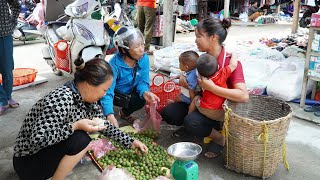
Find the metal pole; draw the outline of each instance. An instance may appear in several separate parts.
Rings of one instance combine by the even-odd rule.
[[[167,47],[172,45],[173,37],[173,17],[173,1],[171,0],[164,0],[163,9],[164,9],[163,12],[164,21],[162,22],[164,23],[163,28],[163,47]]]
[[[229,12],[230,0],[225,0],[224,3],[224,18],[228,18],[229,16]]]

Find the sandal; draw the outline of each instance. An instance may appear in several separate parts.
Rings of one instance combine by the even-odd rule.
[[[320,111],[320,104],[313,104],[315,105],[305,107],[304,110],[304,111],[309,112],[316,112]]]
[[[11,108],[17,108],[21,105],[12,99],[11,99],[7,101],[9,102],[8,103]]]
[[[139,120],[139,118],[129,115],[130,116],[125,116],[122,111],[121,109],[119,112],[119,114],[120,118],[129,122],[129,123],[133,123],[134,121]]]
[[[9,109],[10,106],[8,105],[4,105],[6,106],[0,106],[0,115],[1,115],[8,109]]]
[[[206,156],[204,157],[210,158],[214,158],[219,156],[219,154],[220,156],[224,148],[224,146],[222,146],[213,142],[210,142],[208,146],[207,151],[204,155]]]
[[[314,113],[315,116],[320,117],[320,109],[319,111]]]

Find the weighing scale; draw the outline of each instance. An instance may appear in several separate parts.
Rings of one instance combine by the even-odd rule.
[[[202,150],[201,146],[197,144],[189,142],[180,142],[172,145],[167,149],[168,153],[176,159],[171,167],[171,173],[174,179],[177,180],[198,180],[198,176],[199,172],[198,165],[192,160],[195,160],[201,152]]]

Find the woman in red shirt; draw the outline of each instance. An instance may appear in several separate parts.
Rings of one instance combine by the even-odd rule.
[[[225,144],[225,140],[218,130],[221,129],[219,121],[209,119],[198,111],[193,112],[188,114],[188,105],[180,102],[169,104],[161,113],[162,117],[167,123],[177,125],[183,125],[185,126],[172,134],[176,137],[194,136],[201,137],[210,137],[213,141],[209,146],[208,152],[204,155],[208,157],[216,157],[222,150]],[[222,43],[224,42],[227,36],[227,30],[231,25],[230,19],[224,19],[221,21],[210,18],[208,18],[197,24],[195,31],[196,37],[196,43],[200,51],[205,52],[217,58],[219,67],[224,67],[228,65],[231,58],[231,54],[227,53]],[[198,82],[202,89],[210,91],[218,96],[225,98],[232,101],[241,102],[247,102],[249,98],[243,74],[242,64],[238,61],[238,66],[227,80],[228,88],[220,87],[214,84],[211,80],[203,78]],[[184,87],[186,83],[185,79],[181,78],[180,82]]]

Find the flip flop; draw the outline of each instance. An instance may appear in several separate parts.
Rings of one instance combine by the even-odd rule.
[[[219,156],[219,154],[220,156],[224,148],[224,146],[222,146],[213,142],[210,142],[208,146],[207,151],[204,155],[206,156],[204,157],[210,158],[214,158]]]
[[[0,106],[0,115],[1,115],[8,109],[9,109],[10,106],[8,105],[4,105],[6,106]]]
[[[304,111],[309,112],[315,112],[320,111],[320,104],[315,104],[311,106],[306,106],[304,109]]]
[[[7,101],[9,102],[8,103],[11,108],[17,108],[21,105],[12,99],[11,99]]]

